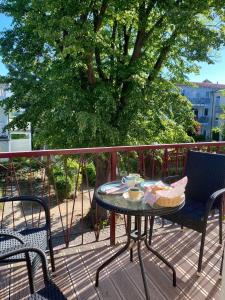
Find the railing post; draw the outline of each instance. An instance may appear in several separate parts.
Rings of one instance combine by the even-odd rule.
[[[164,155],[163,170],[163,175],[164,177],[168,176],[168,150],[166,147],[164,151]]]
[[[110,243],[111,245],[115,245],[115,229],[116,225],[115,218],[115,213],[113,212],[111,212],[110,217]],[[117,152],[112,152],[111,157],[111,181],[112,181],[116,180],[116,176],[117,158]]]

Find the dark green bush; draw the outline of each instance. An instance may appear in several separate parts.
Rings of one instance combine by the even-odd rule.
[[[66,164],[66,161],[62,159],[57,160],[55,165],[53,166],[52,167],[49,175],[49,179],[51,183],[55,186],[58,197],[60,201],[61,201],[66,198],[70,197],[71,193],[75,190],[76,186],[77,179],[79,167],[79,165],[77,161],[69,158]],[[79,174],[79,175],[77,187],[78,190],[80,186],[82,181],[82,176],[83,175]],[[67,170],[67,174],[66,176],[66,172]]]
[[[86,180],[86,174],[87,174],[88,182],[89,186],[90,186],[94,187],[96,182],[96,170],[95,166],[93,162],[86,164],[86,170],[84,170],[85,173],[87,173],[82,175],[84,175],[84,180]]]

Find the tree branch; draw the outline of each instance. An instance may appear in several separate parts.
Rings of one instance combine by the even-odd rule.
[[[128,31],[127,33],[127,29],[126,25],[123,26],[124,38],[123,53],[124,56],[128,55],[129,43],[130,36],[132,28],[132,24],[128,30]]]
[[[97,69],[99,76],[102,80],[106,80],[106,77],[102,69],[101,59],[100,55],[100,51],[98,47],[95,47],[95,57]]]
[[[112,80],[113,76],[112,77],[112,73],[114,66],[114,53],[113,55],[115,48],[115,43],[116,35],[117,27],[118,25],[117,20],[114,20],[111,39],[111,44],[112,54],[110,55],[111,67],[110,80]]]
[[[87,57],[87,73],[88,83],[91,85],[95,84],[96,80],[93,67],[93,53],[91,52]]]
[[[149,81],[153,81],[156,77],[160,71],[166,59],[169,52],[175,41],[178,34],[178,28],[176,28],[170,37],[164,44],[164,45],[161,49],[160,53],[154,66],[152,71],[150,73],[147,80]]]
[[[139,22],[138,26],[138,30],[133,51],[130,62],[130,64],[134,63],[140,56],[142,47],[146,38],[146,30],[148,18],[151,12],[154,7],[157,0],[151,0],[147,8],[145,10],[145,1],[142,2],[139,9],[139,19],[138,17]]]
[[[108,0],[103,0],[102,2],[102,6],[101,6],[99,14],[98,15],[95,11],[94,14],[94,31],[97,32],[98,32],[102,24],[103,18],[106,10],[108,6]]]
[[[100,77],[104,76],[101,66],[100,52],[98,48],[96,46],[95,50],[90,52],[87,58],[87,71],[88,83],[91,85],[95,84],[96,80],[93,65],[93,57],[95,51],[95,56],[97,67],[98,72]],[[94,31],[96,34],[99,30],[102,24],[103,18],[108,5],[108,0],[103,0],[102,3],[99,14],[95,9],[94,12]]]

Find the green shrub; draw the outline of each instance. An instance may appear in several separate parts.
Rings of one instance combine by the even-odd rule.
[[[87,173],[88,182],[89,186],[95,186],[96,180],[96,170],[95,166],[93,162],[86,164],[86,170],[84,170],[84,173],[86,174],[83,174],[84,178],[85,182],[86,180],[86,175]]]
[[[199,135],[195,135],[194,138],[195,142],[202,142],[206,141],[206,139],[205,135],[201,134]]]
[[[77,179],[79,167],[79,165],[77,161],[71,158],[67,159],[67,164],[66,166],[66,161],[61,158],[57,160],[55,165],[51,168],[50,172],[49,177],[50,182],[55,186],[58,197],[60,201],[61,201],[66,198],[70,197],[71,193],[75,190],[76,186]],[[79,174],[77,189],[79,189],[82,181],[82,176],[83,175]],[[66,172],[67,170],[67,174],[66,176]]]
[[[215,128],[212,128],[212,140],[219,141],[221,130],[221,129],[217,127],[213,127]]]

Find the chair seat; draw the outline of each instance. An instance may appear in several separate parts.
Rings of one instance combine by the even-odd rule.
[[[201,202],[197,202],[193,200],[188,199],[188,202],[186,199],[186,202],[183,208],[179,211],[173,214],[167,215],[162,217],[164,218],[171,221],[175,223],[177,223],[186,227],[194,229],[199,232],[202,232],[203,228],[203,223],[205,211],[205,204]]]
[[[67,299],[56,285],[52,282],[48,284],[42,289],[30,296],[27,300],[61,300],[65,300]]]
[[[26,229],[18,232],[24,236],[26,244],[40,249],[44,251],[44,253],[47,248],[47,231],[45,227],[41,227],[43,228],[36,228]],[[0,252],[5,250],[8,249],[12,249],[21,244],[20,242],[12,238],[7,238],[3,237],[5,238],[0,238]],[[24,254],[19,254],[7,259],[5,259],[4,262],[15,262],[20,261],[25,259]],[[34,261],[32,260],[38,255],[32,252],[30,255],[31,260]]]

